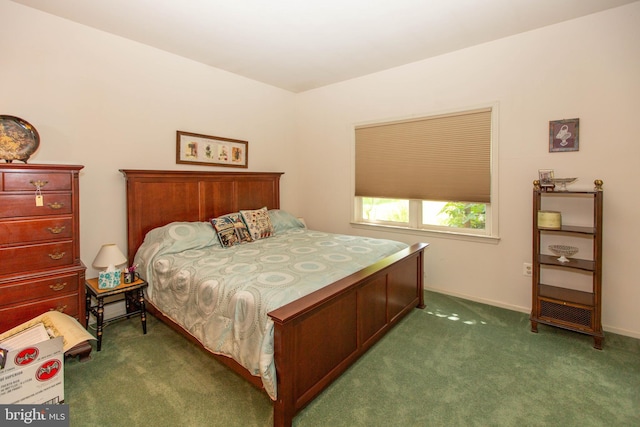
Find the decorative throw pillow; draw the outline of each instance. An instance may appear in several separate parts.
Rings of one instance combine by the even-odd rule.
[[[257,240],[269,237],[273,235],[274,231],[267,208],[265,207],[255,210],[241,210],[240,213],[246,225],[253,240]]]
[[[234,213],[211,219],[211,223],[217,235],[220,242],[223,247],[230,247],[234,245],[252,241],[250,233],[242,219],[240,213]]]

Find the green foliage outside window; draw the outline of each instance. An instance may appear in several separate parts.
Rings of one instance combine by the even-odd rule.
[[[457,202],[448,202],[443,208],[440,213],[446,215],[445,224],[450,227],[462,228],[481,229],[485,229],[486,211],[486,205],[484,204]]]
[[[423,224],[463,229],[475,229],[484,230],[486,218],[486,204],[455,202],[422,201],[423,213]],[[403,199],[393,199],[362,197],[362,211],[363,219],[370,221],[375,221],[409,223],[409,200]],[[443,207],[437,211],[432,211],[429,207],[435,207],[439,205]]]
[[[393,199],[376,198],[364,197],[362,202],[363,210],[363,218],[370,220],[381,220],[399,222],[408,222],[409,216],[408,207],[406,201],[401,201]]]

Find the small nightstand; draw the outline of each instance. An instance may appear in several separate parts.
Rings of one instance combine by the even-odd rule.
[[[91,313],[96,317],[97,323],[96,329],[97,339],[97,351],[101,350],[104,317],[103,319],[105,302],[104,298],[124,293],[125,299],[126,313],[109,319],[109,321],[118,320],[124,318],[129,318],[133,315],[140,314],[143,331],[146,335],[146,313],[144,293],[143,290],[148,284],[146,281],[138,277],[134,282],[127,284],[121,281],[120,285],[114,288],[106,289],[98,289],[98,278],[94,278],[86,280],[86,305],[85,314],[87,329],[89,325],[89,317]],[[92,297],[97,300],[97,305],[92,305]],[[122,300],[111,301],[106,303],[107,305]]]

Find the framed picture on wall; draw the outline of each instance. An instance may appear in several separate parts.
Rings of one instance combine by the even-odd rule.
[[[549,121],[549,152],[579,151],[579,118],[573,119]]]
[[[176,150],[176,164],[192,164],[244,168],[248,168],[248,141],[219,137],[181,131],[177,131]]]

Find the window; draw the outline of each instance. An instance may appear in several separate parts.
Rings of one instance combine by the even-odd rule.
[[[492,125],[494,107],[409,120],[358,126],[355,130],[355,201],[354,218],[357,223],[372,224],[452,233],[492,236],[496,228],[496,219],[491,208],[495,198],[492,194],[492,170],[496,169],[492,161],[493,146]]]

